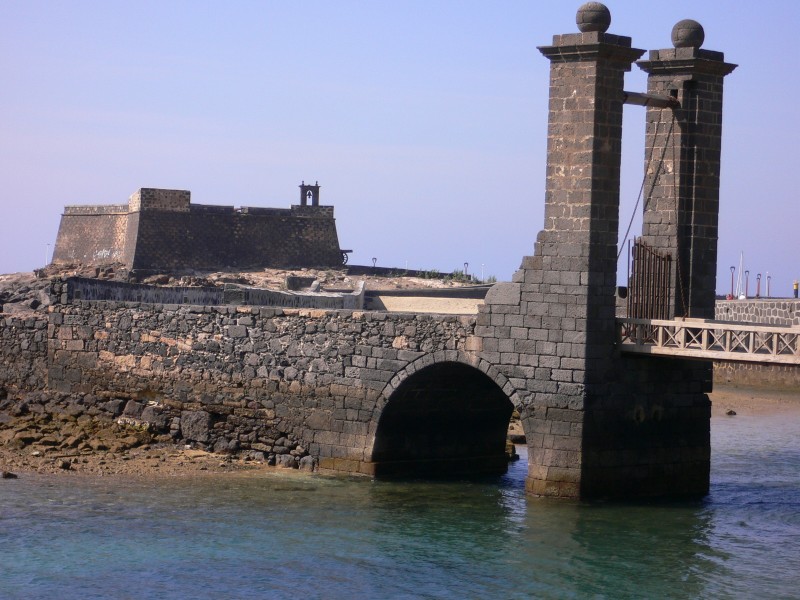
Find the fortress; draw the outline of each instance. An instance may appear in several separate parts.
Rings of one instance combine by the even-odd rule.
[[[52,263],[92,265],[121,263],[131,270],[256,268],[331,267],[345,263],[347,254],[340,249],[332,206],[320,206],[319,201],[319,183],[311,184],[300,184],[301,202],[288,209],[205,205],[190,204],[190,191],[143,188],[132,194],[126,205],[66,206],[61,220]]]

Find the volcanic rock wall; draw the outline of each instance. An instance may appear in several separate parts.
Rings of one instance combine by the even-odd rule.
[[[342,260],[332,206],[296,205],[286,209],[201,205],[191,205],[189,191],[142,188],[131,196],[127,205],[93,206],[66,206],[63,214],[53,256],[55,264],[101,265],[115,262],[122,263],[130,269],[149,270],[174,269],[202,269],[339,266]]]
[[[780,326],[800,327],[800,301],[791,299],[749,299],[747,300],[720,300],[716,301],[715,320]],[[714,364],[714,377],[716,381],[748,386],[763,386],[795,390],[800,389],[800,368],[793,365],[720,362]]]
[[[474,330],[475,318],[362,312],[349,310],[311,310],[224,306],[200,306],[74,301],[70,305],[59,304],[59,290],[55,288],[50,313],[24,319],[6,315],[0,325],[0,386],[12,391],[37,390],[47,397],[34,396],[42,411],[83,413],[114,419],[214,451],[256,451],[289,467],[307,457],[330,469],[357,471],[365,456],[380,394],[399,370],[425,355],[453,356],[465,348]]]

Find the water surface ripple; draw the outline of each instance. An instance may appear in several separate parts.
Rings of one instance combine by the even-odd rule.
[[[677,503],[582,503],[531,499],[524,496],[525,460],[515,463],[506,476],[483,481],[393,482],[280,474],[254,477],[183,479],[154,481],[34,475],[3,481],[0,491],[0,598],[128,599],[171,598],[443,598],[796,598],[800,558],[800,425],[794,412],[712,419],[712,483],[710,495],[702,501]]]

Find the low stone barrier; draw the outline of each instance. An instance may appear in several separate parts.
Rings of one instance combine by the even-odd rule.
[[[715,320],[770,325],[800,327],[800,300],[790,299],[748,299],[746,300],[717,300],[715,310]],[[714,382],[750,386],[759,386],[800,390],[800,367],[787,365],[776,365],[757,363],[737,363],[719,362],[714,364]]]

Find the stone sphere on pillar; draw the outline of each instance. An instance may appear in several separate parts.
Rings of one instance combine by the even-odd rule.
[[[576,23],[581,33],[592,32],[606,32],[610,26],[611,20],[611,15],[609,9],[603,4],[599,2],[588,2],[579,7],[576,16]]]
[[[702,25],[697,21],[690,19],[684,19],[675,24],[672,30],[671,35],[672,43],[675,48],[680,48],[689,47],[700,48],[703,44],[705,35]]]

